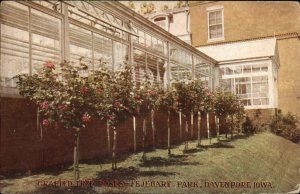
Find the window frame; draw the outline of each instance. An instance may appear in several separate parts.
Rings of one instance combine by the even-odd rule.
[[[168,31],[167,26],[168,25],[167,22],[167,17],[165,16],[159,16],[161,17],[157,17],[153,19],[153,22],[158,26],[162,28],[167,31]],[[159,25],[159,24],[163,23],[161,22],[164,22],[164,26]]]
[[[224,11],[223,7],[219,7],[221,8],[211,9],[207,9],[207,26],[208,38],[208,42],[214,41],[218,41],[223,40],[225,39],[224,28]],[[219,11],[221,12],[221,18],[222,22],[221,20],[222,28],[222,36],[220,37],[214,38],[210,38],[210,27],[212,26],[216,26],[221,24],[216,24],[210,25],[210,15],[209,17],[210,13],[216,12],[220,12]]]
[[[275,93],[271,89],[274,88],[274,84],[272,80],[274,79],[274,74],[272,69],[274,68],[272,60],[260,60],[256,61],[252,61],[237,63],[225,64],[220,66],[221,71],[223,70],[225,74],[221,75],[221,80],[225,82],[227,82],[224,80],[230,80],[232,81],[227,81],[231,83],[230,89],[234,94],[238,94],[236,92],[236,85],[237,87],[236,79],[239,78],[250,78],[251,95],[250,99],[251,103],[251,105],[244,105],[246,109],[272,108],[276,108],[278,107],[277,103],[275,103],[274,99],[277,98]],[[265,76],[267,77],[268,95],[267,93],[268,97],[256,97],[254,96],[253,87],[254,83],[253,78],[260,77],[262,77]],[[242,72],[238,74],[235,74],[234,71],[236,67],[246,67],[244,66],[259,66],[260,71],[258,72],[252,71],[252,67],[251,68],[251,72]],[[263,99],[266,98],[267,100],[267,104],[259,104],[261,105],[254,104],[254,100],[259,99]],[[230,68],[228,67],[232,68],[233,72],[232,74],[226,74],[227,73],[225,69]],[[268,69],[268,71],[264,71],[261,67],[261,66],[265,66],[263,65],[267,65]],[[244,98],[240,99],[243,100]]]

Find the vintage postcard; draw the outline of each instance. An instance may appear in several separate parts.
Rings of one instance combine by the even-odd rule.
[[[15,1],[1,1],[0,14],[1,35],[0,92],[1,103],[0,138],[0,194],[50,194],[135,193],[139,194],[234,193],[300,193],[300,4],[296,1],[93,1],[38,0]]]

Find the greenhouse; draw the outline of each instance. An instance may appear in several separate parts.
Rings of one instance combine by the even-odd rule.
[[[28,1],[24,2],[2,1],[1,7],[1,94],[18,93],[13,91],[15,84],[14,76],[18,74],[27,73],[31,74],[37,72],[45,61],[51,60],[57,63],[64,60],[71,61],[76,63],[80,60],[88,65],[90,69],[97,69],[101,63],[106,63],[108,67],[115,71],[121,68],[125,61],[135,65],[134,79],[138,84],[146,73],[152,80],[165,86],[176,80],[199,78],[210,88],[218,87],[218,69],[216,65],[216,61],[162,29],[120,3],[115,2],[53,1]]]
[[[119,2],[79,1],[1,1],[1,115],[2,119],[1,134],[1,154],[6,156],[2,162],[1,171],[13,170],[34,169],[72,161],[72,140],[75,132],[71,130],[63,130],[59,126],[48,127],[49,120],[42,118],[49,113],[41,112],[49,108],[48,101],[32,103],[19,94],[17,75],[23,75],[43,77],[55,65],[58,72],[63,71],[61,63],[70,62],[73,67],[84,64],[87,68],[83,71],[87,77],[104,66],[111,72],[118,73],[126,69],[126,64],[134,65],[131,74],[134,85],[138,87],[147,81],[163,90],[170,88],[173,84],[179,81],[189,83],[193,80],[198,80],[209,94],[220,85],[219,80],[220,73],[216,61],[138,14]],[[118,141],[117,150],[121,152],[134,151],[142,147],[168,143],[169,148],[172,143],[182,140],[184,135],[181,116],[186,114],[159,111],[149,119],[148,125],[152,124],[153,133],[147,133],[148,144],[145,140],[146,136],[143,131],[146,126],[145,118],[130,116],[118,131]],[[84,154],[79,157],[89,159],[98,156],[107,156],[111,150],[111,140],[115,133],[105,125],[110,121],[106,119],[98,123],[94,123],[83,129],[81,141],[83,145]],[[211,121],[211,128],[215,126],[214,115],[209,119],[205,112],[202,115],[203,135],[216,135],[216,130],[210,132],[205,128]],[[55,83],[46,83],[47,87],[43,89],[47,98],[51,95],[60,99],[61,92],[54,88]],[[72,117],[68,116],[69,121],[81,119],[77,122],[90,121],[90,116],[83,106],[79,111],[82,116]],[[198,121],[193,117],[189,117],[192,126],[200,125],[199,120],[201,116],[199,112],[193,115],[198,117]],[[65,110],[69,105],[60,103],[54,110]],[[191,133],[191,139],[196,138],[197,134],[192,128],[185,133]],[[169,130],[173,125],[178,129],[180,119],[180,131]],[[84,94],[86,89],[81,87],[79,95]],[[81,101],[87,101],[91,96],[85,96]],[[167,116],[170,124],[167,131],[166,127]],[[154,134],[154,123],[158,125]],[[140,102],[139,96],[135,96],[136,101]],[[12,165],[11,160],[18,160]],[[100,146],[102,149],[93,149]],[[189,111],[187,116],[192,116]],[[74,98],[71,94],[68,98]],[[125,112],[125,116],[131,115]],[[112,117],[108,114],[107,119]],[[61,115],[60,120],[65,116]],[[140,120],[144,120],[142,125]],[[33,149],[36,153],[31,153]]]

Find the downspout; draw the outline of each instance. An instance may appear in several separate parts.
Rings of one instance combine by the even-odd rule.
[[[190,42],[192,45],[192,40],[190,31],[189,27],[190,29],[189,21],[190,23],[189,15],[190,17],[190,11],[188,8],[186,18],[186,31],[189,36]]]

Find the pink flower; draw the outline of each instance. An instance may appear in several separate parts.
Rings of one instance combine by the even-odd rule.
[[[112,120],[112,115],[108,115],[107,118],[108,120]]]
[[[44,119],[42,122],[43,126],[47,127],[47,125],[48,127],[50,123],[48,119]]]
[[[115,102],[114,106],[117,108],[121,107],[121,103],[119,102]]]
[[[155,91],[151,91],[150,94],[154,96],[155,94],[156,96],[156,92]]]
[[[49,69],[55,69],[55,64],[51,61],[46,61],[48,62],[44,63],[44,67],[45,67]]]
[[[102,93],[104,91],[100,88],[97,88],[96,91],[98,93]]]
[[[40,107],[45,110],[47,110],[49,107],[49,102],[47,101],[43,101],[45,102],[40,103]]]
[[[66,110],[68,107],[68,106],[64,104],[60,104],[59,106],[58,104],[58,109],[62,111]]]
[[[82,119],[82,121],[86,123],[90,122],[90,117],[91,119],[90,115],[86,114],[84,114],[81,119]]]
[[[88,92],[88,88],[87,87],[83,87],[81,88],[80,89],[80,93],[84,94]]]

